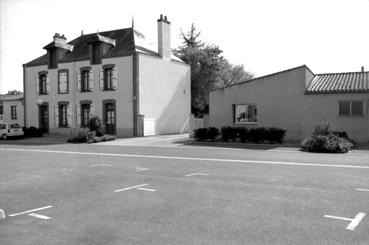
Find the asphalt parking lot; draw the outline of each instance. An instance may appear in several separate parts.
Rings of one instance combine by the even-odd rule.
[[[0,220],[0,244],[16,244],[369,244],[369,154],[316,154],[293,151],[277,151],[268,149],[246,149],[192,146],[176,147],[148,145],[110,145],[98,144],[90,145],[54,144],[19,144],[15,141],[10,143],[0,142],[0,209],[4,210],[6,217]]]

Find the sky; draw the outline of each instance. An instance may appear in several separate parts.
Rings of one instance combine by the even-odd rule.
[[[369,71],[369,0],[245,0],[209,1],[189,0],[183,1],[167,0],[163,1],[137,0],[129,1],[115,0],[0,0],[0,93],[5,93],[10,90],[23,90],[23,70],[22,65],[46,53],[43,47],[52,41],[53,35],[57,32],[65,35],[69,41],[79,36],[82,30],[84,34],[130,27],[134,17],[134,27],[143,33],[150,42],[157,43],[157,20],[160,14],[166,15],[171,23],[171,45],[174,49],[181,44],[180,34],[182,29],[186,32],[193,22],[201,34],[200,39],[205,43],[218,45],[223,51],[223,56],[233,64],[243,64],[247,70],[257,77],[306,64],[315,73],[323,73],[359,71],[363,65]]]

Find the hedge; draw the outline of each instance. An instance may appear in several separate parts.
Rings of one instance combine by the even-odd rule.
[[[225,142],[244,142],[242,143],[248,142],[259,143],[263,142],[276,143],[282,143],[286,132],[286,130],[281,129],[273,127],[271,128],[266,128],[262,127],[249,129],[244,127],[222,127],[220,132],[221,140]],[[210,127],[212,128],[201,128],[194,131],[194,138],[198,141],[213,140],[217,139],[219,133],[219,129]]]

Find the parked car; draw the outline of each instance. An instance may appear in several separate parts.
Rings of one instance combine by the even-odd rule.
[[[19,136],[23,136],[24,134],[22,127],[19,124],[15,123],[11,124],[12,123],[0,123],[0,135],[3,140],[7,139],[8,137]]]

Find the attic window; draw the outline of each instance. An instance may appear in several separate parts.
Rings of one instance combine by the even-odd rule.
[[[100,64],[102,63],[101,54],[101,48],[100,43],[93,43],[92,46],[92,58],[91,56],[92,60],[92,64]]]
[[[52,69],[57,68],[57,49],[55,48],[51,49],[49,49],[48,52],[48,65],[49,69]]]

